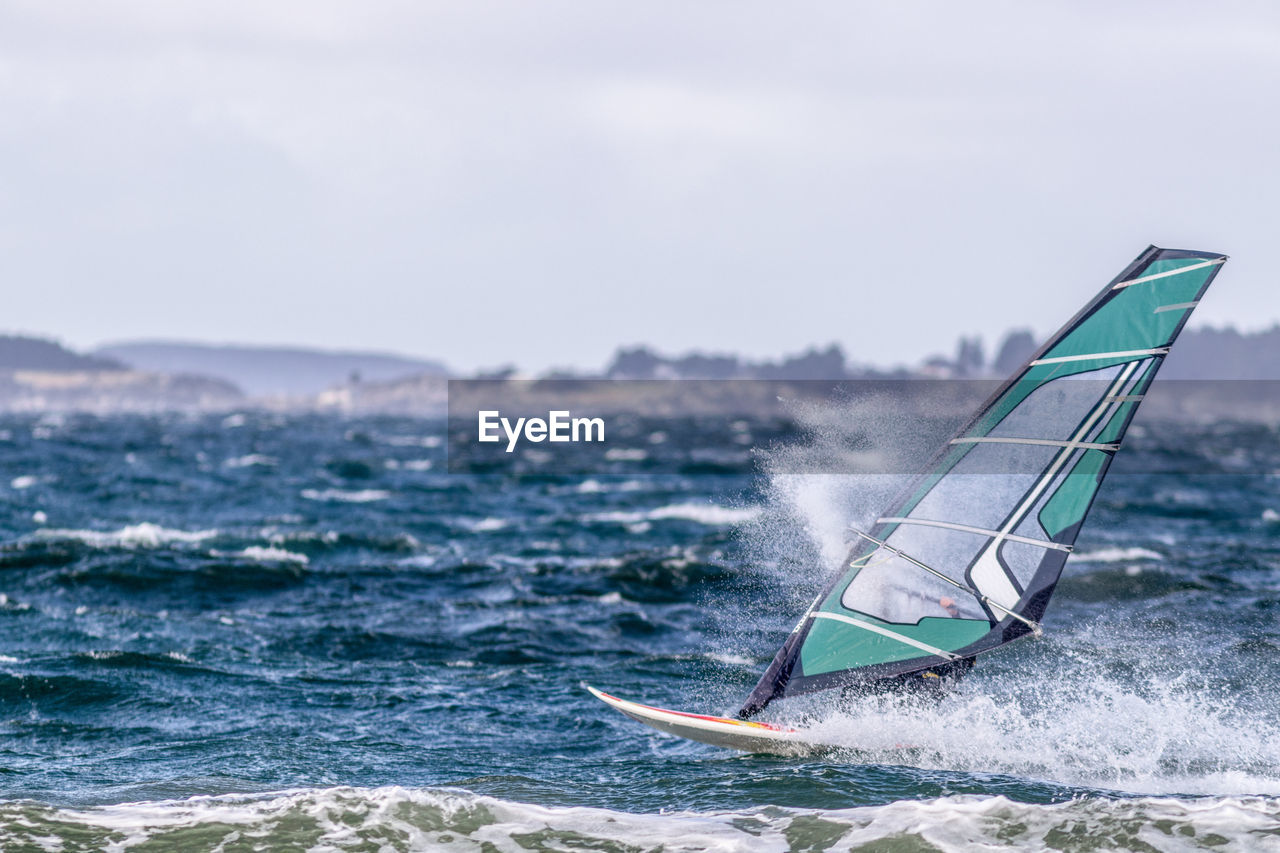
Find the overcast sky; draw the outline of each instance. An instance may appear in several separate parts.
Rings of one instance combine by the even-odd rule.
[[[142,337],[383,349],[439,358],[460,369],[514,362],[528,368],[602,365],[619,343],[773,356],[835,341],[856,361],[889,365],[952,349],[957,335],[981,333],[988,343],[1010,326],[1053,331],[1148,243],[1233,255],[1192,322],[1255,329],[1280,321],[1275,265],[1280,234],[1280,3],[924,3],[398,2],[0,1],[0,268],[6,301],[1,328],[55,336],[75,347]]]

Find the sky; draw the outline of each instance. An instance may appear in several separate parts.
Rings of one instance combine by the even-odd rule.
[[[73,348],[140,338],[375,349],[436,358],[461,371],[512,363],[531,370],[601,367],[620,344],[771,357],[837,342],[854,363],[894,365],[953,350],[958,335],[983,335],[989,352],[1011,326],[1051,333],[1150,243],[1233,255],[1191,323],[1259,330],[1280,320],[1274,275],[1280,172],[1280,11],[1276,3],[1084,2],[466,2],[289,0],[219,2],[0,0],[0,278],[7,303],[0,330],[56,337]]]

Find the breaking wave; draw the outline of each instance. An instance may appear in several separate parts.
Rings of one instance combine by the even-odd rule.
[[[291,562],[306,565],[310,559],[305,555],[272,546],[265,547],[261,546],[250,546],[241,551],[236,555],[250,561],[268,563]]]
[[[303,489],[301,495],[304,499],[322,502],[360,503],[366,503],[385,500],[391,497],[390,491],[377,489],[345,490],[331,488],[322,490],[312,489]]]
[[[760,507],[728,507],[712,504],[683,503],[663,506],[651,510],[606,512],[586,516],[584,520],[589,521],[631,524],[648,521],[677,520],[689,521],[710,526],[728,526],[752,521],[760,515],[761,511]]]
[[[997,796],[957,795],[831,810],[756,806],[731,811],[634,813],[598,808],[534,805],[454,790],[391,787],[299,790],[260,795],[235,795],[69,809],[24,802],[0,804],[0,843],[7,849],[129,849],[140,847],[265,851],[285,849],[403,851],[437,849],[468,851],[556,850],[635,851],[771,851],[921,849],[1056,850],[1137,849],[1184,850],[1274,844],[1280,836],[1280,800],[1259,797],[1206,800],[1192,798],[1076,799],[1054,804],[1028,804]]]
[[[96,548],[151,548],[174,544],[196,544],[218,536],[220,531],[214,530],[187,531],[171,529],[147,522],[127,526],[113,532],[72,529],[43,529],[36,531],[36,538],[55,541],[76,541]]]
[[[1162,560],[1164,556],[1151,550],[1139,547],[1110,547],[1088,552],[1072,554],[1070,558],[1071,562],[1085,562],[1108,563],[1153,560]]]

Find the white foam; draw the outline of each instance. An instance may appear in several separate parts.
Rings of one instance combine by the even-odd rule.
[[[1151,655],[1159,660],[1129,659],[1130,668],[1123,676],[1109,677],[1097,672],[1096,661],[1023,663],[1016,670],[982,677],[981,668],[942,700],[903,695],[863,698],[838,711],[829,710],[814,728],[819,741],[846,746],[857,761],[909,765],[936,770],[1002,774],[1065,784],[1140,793],[1176,792],[1207,795],[1280,794],[1280,725],[1265,702],[1234,693],[1189,689],[1178,676],[1181,666],[1167,655]],[[1117,637],[1123,647],[1142,651],[1132,637]]]
[[[653,520],[676,519],[688,520],[707,525],[728,525],[737,524],[752,520],[759,516],[761,512],[760,507],[727,507],[710,504],[683,503],[665,506],[651,511],[646,518]]]
[[[10,485],[12,489],[19,490],[27,489],[39,483],[39,477],[34,475],[22,475],[12,479]]]
[[[392,446],[405,447],[411,447],[434,448],[439,447],[443,442],[442,436],[432,435],[430,436],[388,436],[384,438],[385,443]]]
[[[488,532],[500,530],[509,526],[509,522],[503,519],[494,517],[487,517],[476,521],[468,522],[467,525],[472,532]]]
[[[620,483],[612,482],[603,482],[593,479],[586,479],[573,489],[578,493],[589,494],[611,492],[625,492],[642,491],[651,487],[647,484],[638,480],[628,480]]]
[[[583,519],[587,521],[632,524],[673,519],[690,521],[711,526],[719,526],[739,524],[750,521],[758,517],[762,511],[760,507],[726,507],[713,504],[691,503],[681,503],[640,511],[614,511],[589,515]]]
[[[1280,522],[1280,512],[1278,512],[1274,509],[1268,508],[1263,510],[1261,517],[1262,521],[1271,523]]]
[[[185,531],[165,528],[148,522],[127,526],[117,531],[108,532],[74,529],[43,529],[36,531],[35,536],[42,539],[79,541],[94,547],[106,548],[113,547],[135,548],[144,547],[157,547],[170,544],[195,544],[217,536],[218,530]]]
[[[250,546],[238,552],[237,556],[251,561],[263,563],[297,563],[303,565],[309,564],[309,558],[305,555],[276,547]]]
[[[223,465],[228,468],[265,467],[272,467],[278,465],[278,459],[267,455],[254,453],[238,457],[225,460]]]
[[[1126,548],[1112,547],[1089,552],[1073,553],[1070,557],[1071,562],[1087,562],[1110,563],[1149,560],[1164,560],[1163,556],[1156,552],[1139,547],[1130,547]]]
[[[704,851],[779,853],[789,850],[875,850],[886,844],[905,849],[977,849],[1060,850],[1067,839],[1071,848],[1198,850],[1208,841],[1229,849],[1248,849],[1266,841],[1275,832],[1280,800],[1258,797],[1204,799],[1169,797],[1122,799],[1082,797],[1055,804],[1023,803],[999,796],[956,795],[830,810],[761,806],[732,811],[632,813],[595,807],[533,805],[450,789],[358,788],[345,787],[61,809],[18,800],[0,804],[0,845],[17,847],[42,832],[51,849],[62,849],[62,832],[92,846],[96,837],[112,850],[176,844],[198,832],[202,849],[222,849],[250,839],[265,850],[306,837],[313,850],[554,849]]]
[[[322,490],[310,489],[305,489],[300,493],[304,499],[325,502],[365,503],[385,500],[391,497],[391,493],[384,490],[374,489],[354,490],[350,491],[330,488]]]
[[[314,530],[302,530],[281,532],[272,527],[261,529],[260,534],[274,545],[281,545],[293,542],[314,542],[329,545],[337,543],[342,535],[333,530],[320,531]],[[300,523],[303,519],[291,519],[290,523]]]
[[[605,459],[609,461],[642,461],[648,458],[648,452],[642,449],[636,448],[611,448],[605,452]]]

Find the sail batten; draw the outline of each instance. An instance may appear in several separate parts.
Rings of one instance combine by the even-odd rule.
[[[884,517],[877,519],[877,524],[912,524],[937,527],[976,534],[988,537],[1002,536],[1009,541],[1045,548],[1070,552],[1073,547],[1048,540],[1021,536],[991,529],[929,519],[901,517]]]
[[[828,612],[812,612],[809,617],[816,619],[828,619],[848,624],[863,630],[867,630],[938,657],[948,660],[957,660],[958,656],[950,652],[863,620]]]
[[[1084,519],[1128,426],[1166,354],[1226,258],[1220,254],[1149,247],[1006,381],[941,448],[915,481],[878,518],[869,534],[854,530],[860,541],[780,650],[739,714],[753,716],[776,698],[921,673],[943,662],[961,662],[1040,630],[1040,622]]]
[[[951,439],[950,444],[994,443],[1017,444],[1096,449],[1111,452],[1118,449],[1118,444],[1083,442],[1079,441],[1033,438],[994,436],[968,436]]]
[[[1035,366],[1051,364],[1060,364],[1070,362],[1098,360],[1114,360],[1118,359],[1125,360],[1141,356],[1159,355],[1163,356],[1168,353],[1168,347],[1158,347],[1153,349],[1107,352],[1085,353],[1038,359],[1030,362],[1030,366]]]
[[[1152,313],[1161,313],[1171,311],[1177,311],[1189,309],[1196,307],[1199,302],[1193,301],[1191,302],[1186,302],[1159,306],[1154,309]]]
[[[1196,264],[1192,264],[1142,277],[1119,282],[1112,287],[1116,290],[1165,278],[1189,272],[1224,263],[1227,258],[1223,257]]]

